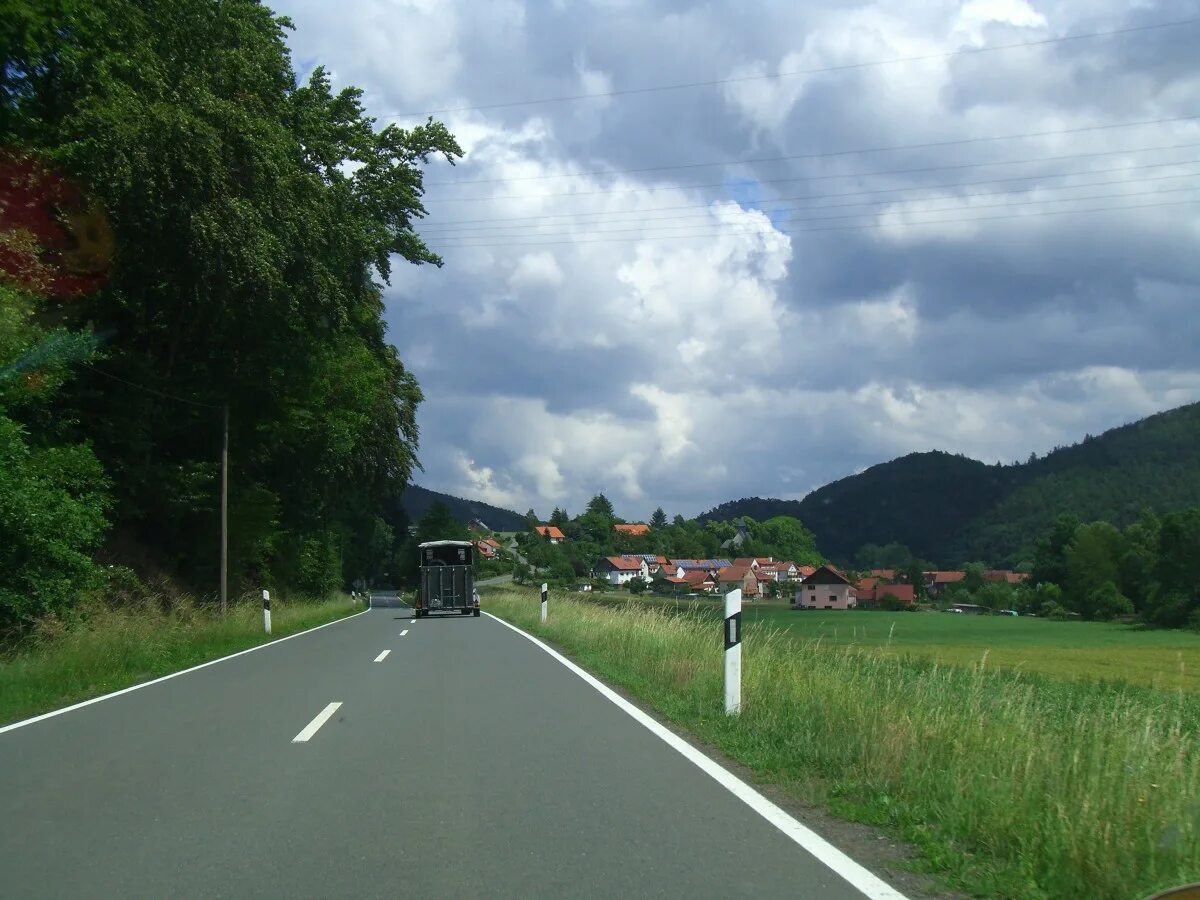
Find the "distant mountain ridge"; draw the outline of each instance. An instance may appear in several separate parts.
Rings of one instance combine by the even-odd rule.
[[[700,521],[726,520],[745,515],[760,520],[779,514],[798,517],[816,535],[818,548],[837,562],[849,563],[863,544],[902,543],[918,556],[943,565],[979,560],[994,564],[1015,564],[1029,558],[1034,542],[1061,513],[1072,513],[1084,521],[1104,519],[1123,527],[1148,507],[1159,514],[1200,503],[1200,404],[1191,404],[1122,426],[1021,464],[1000,466],[938,451],[910,454],[828,484],[798,501],[752,498],[724,503],[699,516]]]
[[[405,489],[401,498],[401,504],[410,522],[417,523],[435,502],[439,500],[446,504],[455,520],[466,524],[476,518],[495,531],[516,531],[525,529],[525,517],[515,512],[480,501],[466,499],[426,489],[411,483]]]

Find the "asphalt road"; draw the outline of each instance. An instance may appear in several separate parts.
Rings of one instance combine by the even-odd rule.
[[[851,898],[863,895],[547,653],[489,616],[411,619],[404,608],[378,608],[352,619],[0,735],[0,895],[7,897],[776,897]],[[342,704],[317,728],[314,721],[332,702]]]

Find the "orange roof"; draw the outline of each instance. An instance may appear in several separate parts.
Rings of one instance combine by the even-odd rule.
[[[555,526],[551,525],[539,525],[535,527],[539,534],[544,537],[548,537],[554,539],[565,539],[565,536],[561,530]]]
[[[740,581],[744,579],[747,573],[752,573],[751,568],[747,565],[734,565],[720,569],[718,573],[718,580],[723,582]]]
[[[871,569],[870,574],[878,578],[885,579],[890,581],[894,579],[896,575],[896,570],[888,568],[889,569]]]
[[[798,566],[798,573],[806,578],[811,575],[815,573],[817,567],[809,566]]]
[[[617,532],[632,535],[644,535],[649,533],[649,526],[643,523],[618,523],[613,525],[613,529]]]
[[[616,569],[622,571],[641,571],[643,560],[639,557],[610,556],[604,558]]]
[[[965,577],[966,572],[960,571],[934,571],[934,583],[952,583],[962,581]]]

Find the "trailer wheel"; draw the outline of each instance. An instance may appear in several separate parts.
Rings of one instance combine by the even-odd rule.
[[[473,616],[475,617],[479,617],[480,615],[480,610],[476,608],[473,612]]]

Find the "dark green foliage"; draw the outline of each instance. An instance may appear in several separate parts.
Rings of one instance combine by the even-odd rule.
[[[916,555],[948,567],[972,559],[1013,566],[1034,556],[1034,541],[1047,532],[1058,517],[1067,513],[1082,521],[1105,520],[1122,529],[1150,509],[1160,514],[1200,504],[1200,404],[1193,404],[1150,417],[1018,465],[994,466],[940,452],[911,454],[821,487],[800,501],[753,498],[722,504],[698,518],[703,523],[747,516],[760,520],[783,514],[801,518],[833,561],[849,564],[864,545],[902,544]]]
[[[52,308],[63,334],[97,335],[103,340],[95,366],[60,384],[39,421],[22,411],[32,443],[90,444],[111,482],[113,529],[208,594],[217,588],[220,406],[230,404],[230,580],[295,586],[318,592],[380,572],[404,524],[396,499],[416,464],[418,386],[384,337],[382,294],[393,260],[441,264],[413,230],[423,211],[422,166],[435,156],[452,159],[462,152],[442,124],[431,121],[411,129],[382,127],[364,115],[357,88],[334,91],[322,68],[298,85],[285,41],[287,23],[253,0],[113,0],[100,4],[57,0],[42,11],[4,18],[4,64],[0,69],[0,125],[8,142],[46,161],[96,199],[115,238],[115,263],[102,290]]]
[[[660,529],[667,525],[667,517],[662,507],[656,508],[651,517],[650,522],[651,528]]]
[[[107,527],[103,513],[107,498],[101,467],[89,448],[80,445],[31,448],[21,427],[0,412],[0,631],[22,627],[38,616],[64,610],[77,600],[80,592],[99,587],[103,576],[88,554],[98,545]]]
[[[427,489],[411,483],[404,489],[401,499],[404,511],[411,521],[419,521],[434,503],[439,501],[446,505],[457,520],[465,524],[475,519],[481,520],[493,530],[503,532],[523,530],[526,526],[525,518],[516,512],[479,501],[460,498]]]

